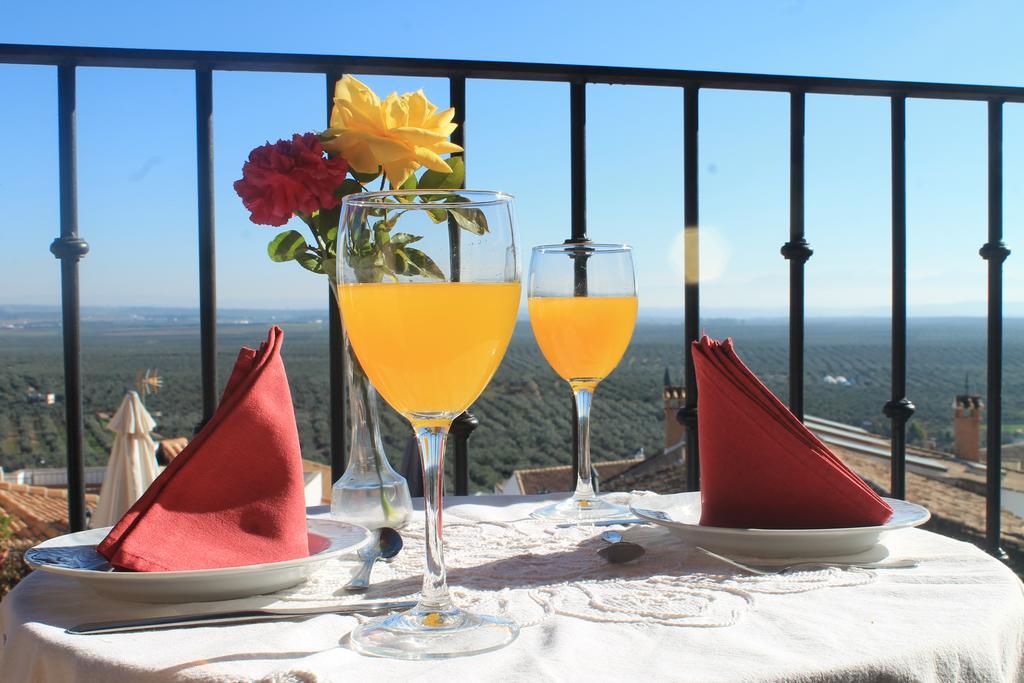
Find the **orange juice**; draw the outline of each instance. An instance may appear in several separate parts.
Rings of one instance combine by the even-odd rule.
[[[637,297],[532,297],[528,299],[530,318],[535,337],[545,357],[556,373],[566,380],[602,380],[617,366],[629,344],[637,317]]]
[[[388,403],[417,427],[446,425],[477,398],[491,379],[506,351],[514,326],[520,298],[520,283],[476,283],[418,282],[393,284],[389,283],[341,284],[337,289],[343,319],[354,351],[371,382]]]

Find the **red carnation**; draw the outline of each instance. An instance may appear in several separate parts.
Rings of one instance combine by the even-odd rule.
[[[297,212],[307,213],[336,207],[341,201],[333,193],[343,183],[349,165],[342,157],[326,158],[320,141],[314,133],[307,133],[303,135],[295,134],[290,142],[285,140],[255,148],[243,166],[243,177],[234,183],[234,188],[251,214],[251,222],[265,225],[282,226]]]

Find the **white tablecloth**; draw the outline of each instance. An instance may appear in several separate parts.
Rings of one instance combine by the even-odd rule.
[[[660,681],[1016,681],[1024,678],[1024,586],[1007,568],[970,545],[919,530],[893,532],[884,540],[891,559],[914,558],[920,565],[911,569],[847,570],[829,569],[767,577],[751,577],[680,543],[661,528],[633,527],[624,536],[645,546],[647,555],[627,565],[608,565],[597,555],[599,530],[559,529],[525,517],[543,498],[479,497],[449,499],[445,517],[449,579],[458,604],[511,616],[524,626],[518,640],[500,651],[450,660],[414,663],[361,657],[346,646],[346,635],[357,623],[356,618],[323,614],[302,622],[268,623],[96,636],[67,636],[62,629],[81,622],[156,615],[201,609],[217,611],[268,603],[268,597],[199,605],[156,606],[106,600],[66,578],[37,572],[28,577],[0,605],[0,681],[303,681]],[[423,562],[420,520],[404,530],[408,548],[391,564],[377,564],[371,598],[415,593]],[[352,572],[352,562],[323,565],[306,584],[269,598],[283,604],[337,601],[333,594]]]

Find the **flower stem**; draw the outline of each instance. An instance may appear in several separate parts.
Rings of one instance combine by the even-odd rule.
[[[296,212],[296,215],[307,225],[319,248],[319,252],[326,253],[327,246],[321,237],[317,229],[317,223],[319,219],[319,212],[315,218],[312,214],[308,214],[301,212]]]
[[[346,333],[343,341],[348,368],[346,378],[349,394],[354,399],[349,411],[352,439],[350,449],[350,457],[359,458],[361,454],[372,459],[379,486],[379,497],[385,520],[389,522],[396,516],[394,508],[387,498],[383,481],[382,464],[378,457],[386,457],[378,437],[378,425],[379,417],[374,390],[352,347]],[[365,434],[364,442],[360,442],[356,436],[361,433]],[[352,460],[348,466],[354,465]]]
[[[349,358],[353,365],[353,380],[358,389],[365,411],[366,428],[369,433],[369,438],[373,455],[373,462],[379,485],[379,494],[385,519],[391,520],[394,510],[387,498],[383,482],[383,475],[380,462],[374,447],[374,437],[377,427],[375,419],[376,411],[371,403],[376,397],[370,395],[370,382],[358,361],[354,353],[350,353]]]

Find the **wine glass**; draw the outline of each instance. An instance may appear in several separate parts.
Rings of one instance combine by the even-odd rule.
[[[515,325],[521,290],[515,242],[512,196],[497,192],[465,190],[392,191],[347,195],[342,202],[341,227],[345,232],[337,257],[338,296],[343,322],[358,360],[380,395],[411,423],[420,451],[424,484],[426,567],[420,600],[412,610],[367,622],[352,631],[351,644],[360,653],[407,659],[445,658],[497,649],[511,642],[518,634],[518,625],[505,619],[468,613],[452,605],[446,581],[441,519],[445,442],[452,421],[475,401],[491,379],[505,353]]]
[[[631,339],[637,316],[637,301],[631,247],[624,245],[571,242],[566,244],[539,246],[533,249],[528,281],[528,302],[531,325],[541,351],[556,373],[569,382],[573,392],[577,416],[576,446],[578,467],[576,488],[573,496],[565,501],[541,508],[533,513],[536,517],[583,522],[629,516],[628,509],[597,497],[592,483],[589,433],[591,404],[596,388],[618,365]]]

